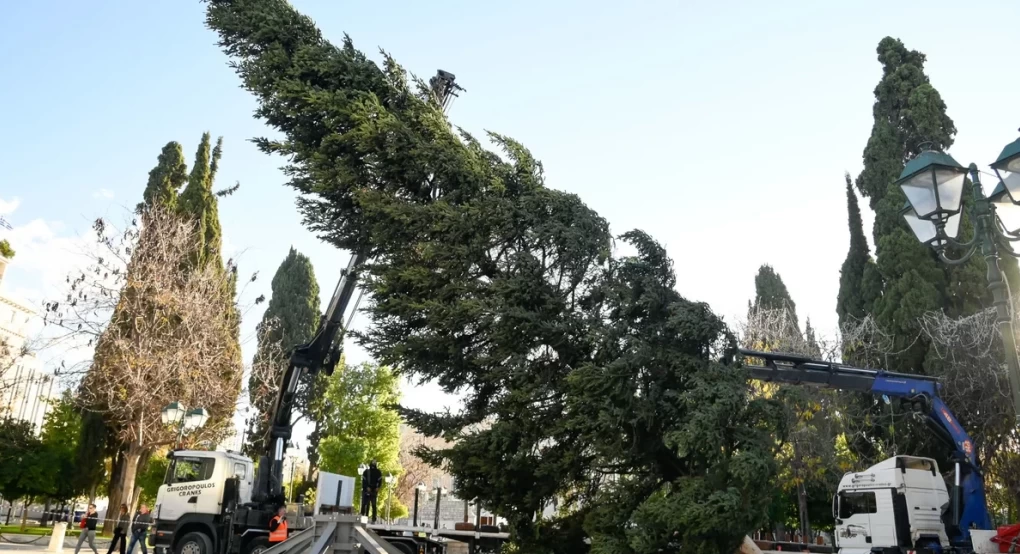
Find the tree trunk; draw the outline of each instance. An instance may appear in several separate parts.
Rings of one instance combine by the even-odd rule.
[[[20,529],[23,533],[27,528],[28,512],[29,506],[31,499],[30,497],[26,497],[23,504],[23,508],[21,516],[21,527]]]
[[[132,503],[129,507],[129,514],[133,514],[137,512],[137,510],[140,500],[142,489],[142,487],[135,485]]]
[[[111,494],[104,526],[104,536],[109,529],[111,533],[115,526],[120,504],[132,505],[136,476],[139,462],[144,451],[139,445],[134,444],[129,446],[123,454],[123,461],[121,469],[121,473]]]
[[[798,487],[798,499],[800,518],[801,533],[804,541],[809,541],[811,534],[811,527],[808,515],[808,499],[805,485],[802,479]]]
[[[797,491],[798,501],[798,507],[800,526],[800,530],[803,542],[809,540],[811,531],[808,510],[808,500],[806,488],[806,477],[801,454],[795,441],[793,445],[794,453],[794,467],[797,473],[798,481]]]
[[[109,508],[118,506],[122,503],[123,493],[120,485],[124,467],[124,447],[121,448],[113,458],[111,465],[110,480],[107,489],[108,504],[107,517],[104,521],[103,530],[103,535],[110,535],[112,534],[116,524],[110,517],[112,510]]]

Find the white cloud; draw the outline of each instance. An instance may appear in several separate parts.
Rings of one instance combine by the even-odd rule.
[[[0,197],[0,215],[8,215],[12,213],[17,209],[20,204],[20,198],[14,197],[11,201],[7,201]]]
[[[98,198],[111,199],[115,197],[114,192],[106,188],[102,188],[97,191],[93,192],[92,197],[94,198]]]

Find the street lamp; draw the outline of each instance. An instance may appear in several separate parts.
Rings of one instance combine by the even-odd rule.
[[[1000,180],[990,197],[984,195],[977,166],[973,163],[966,169],[948,154],[927,150],[908,162],[897,181],[907,198],[902,214],[917,239],[935,250],[942,261],[949,265],[964,264],[980,251],[986,262],[988,288],[992,294],[1000,334],[1003,345],[1015,414],[1020,421],[1020,361],[1017,357],[1010,302],[1004,277],[999,264],[999,256],[1003,253],[1017,257],[1010,244],[1020,239],[1020,138],[1005,147],[997,160],[991,166]],[[962,211],[963,186],[968,172],[972,182],[973,205],[971,210],[975,226],[974,238],[963,243],[957,241]],[[949,258],[945,252],[947,245],[962,249],[966,252],[961,258]]]
[[[181,402],[174,402],[164,407],[161,411],[161,420],[164,425],[179,425],[177,440],[174,448],[178,447],[185,430],[192,431],[197,429],[205,425],[209,418],[209,412],[203,408],[199,408],[188,410]]]
[[[413,522],[412,527],[418,527],[419,494],[426,491],[426,486],[424,482],[419,482],[414,488],[414,499],[413,518]]]
[[[393,490],[393,485],[396,479],[391,472],[385,477],[385,481],[388,486],[387,501],[386,514],[387,526],[391,525],[390,510],[392,502]]]

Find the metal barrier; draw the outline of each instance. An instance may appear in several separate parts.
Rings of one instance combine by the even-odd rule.
[[[291,535],[285,540],[263,551],[263,554],[296,554],[303,553],[311,543],[314,537],[315,527],[309,527]]]
[[[355,534],[361,541],[361,545],[365,550],[371,554],[401,554],[403,553],[381,538],[371,530],[361,525],[355,526]]]

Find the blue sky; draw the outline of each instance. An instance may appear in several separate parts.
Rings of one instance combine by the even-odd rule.
[[[689,298],[706,301],[731,323],[745,311],[759,264],[772,263],[790,288],[802,320],[809,316],[822,335],[833,335],[838,272],[848,246],[843,171],[856,175],[871,126],[872,92],[881,74],[874,48],[888,34],[929,55],[927,71],[960,130],[952,153],[960,162],[990,163],[1020,125],[1019,80],[1014,57],[1020,46],[1009,22],[1020,20],[1017,2],[685,2],[525,1],[513,2],[394,2],[294,0],[336,42],[347,32],[359,48],[376,58],[382,46],[409,70],[428,78],[439,67],[455,73],[467,91],[452,105],[451,120],[476,134],[490,128],[526,143],[545,164],[549,186],[575,192],[610,221],[617,234],[639,226],[663,242],[676,261],[679,291]],[[190,160],[202,132],[225,136],[225,151],[218,185],[242,184],[239,192],[220,203],[226,251],[237,255],[242,272],[261,272],[241,303],[268,292],[270,278],[291,245],[312,257],[324,295],[328,296],[348,255],[321,243],[301,226],[291,190],[282,186],[281,161],[260,154],[247,139],[270,132],[251,116],[254,106],[203,23],[203,5],[196,1],[129,1],[81,2],[40,0],[6,5],[0,26],[0,213],[16,227],[6,232],[20,253],[5,288],[35,301],[46,296],[67,269],[75,240],[98,215],[121,220],[138,199],[161,146],[171,139],[183,143]],[[436,409],[443,402],[430,387],[405,390],[409,404]],[[262,313],[252,309],[244,323],[247,338]],[[349,357],[361,361],[365,354],[352,347]]]

